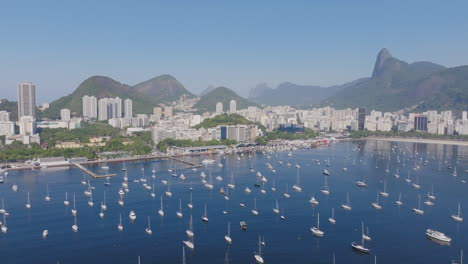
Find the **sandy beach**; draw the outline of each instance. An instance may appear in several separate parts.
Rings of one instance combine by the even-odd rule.
[[[363,139],[371,140],[390,141],[401,142],[420,143],[435,144],[456,145],[464,146],[468,146],[468,141],[449,140],[439,139],[430,139],[414,138],[410,138],[390,137],[368,137]]]

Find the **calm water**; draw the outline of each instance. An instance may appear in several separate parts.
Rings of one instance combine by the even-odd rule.
[[[0,186],[0,198],[4,198],[7,211],[11,214],[7,219],[8,234],[0,234],[0,249],[1,263],[104,263],[137,263],[137,256],[141,256],[142,263],[182,263],[182,241],[186,239],[185,231],[188,227],[189,216],[193,215],[195,251],[186,250],[186,263],[225,263],[226,255],[230,263],[254,263],[253,254],[258,248],[258,235],[265,236],[266,246],[262,249],[265,263],[332,263],[332,254],[336,255],[336,263],[374,263],[374,253],[380,263],[444,263],[459,258],[460,249],[468,245],[466,222],[456,223],[449,216],[456,213],[458,202],[461,202],[462,212],[468,212],[468,184],[460,183],[466,176],[468,148],[455,146],[362,141],[338,143],[326,148],[294,151],[290,159],[287,152],[272,153],[270,159],[261,153],[255,153],[251,159],[244,155],[239,162],[234,156],[212,156],[224,167],[212,166],[214,190],[206,190],[201,183],[200,172],[205,171],[209,175],[207,168],[194,172],[177,163],[177,174],[183,173],[187,178],[185,183],[171,177],[168,170],[172,162],[164,161],[127,163],[130,191],[124,197],[125,205],[121,208],[117,202],[123,174],[121,164],[110,164],[109,172],[119,174],[111,180],[111,186],[104,186],[104,180],[90,180],[93,187],[94,207],[89,207],[83,192],[87,187],[80,183],[84,173],[77,169],[48,169],[39,171],[11,172],[4,184]],[[371,250],[371,256],[362,256],[352,251],[349,244],[353,241],[360,241],[362,220],[369,227],[372,241],[366,244]],[[442,246],[426,239],[424,232],[427,228],[433,228],[448,234],[453,240],[450,246]],[[253,185],[258,181],[254,173],[250,172],[251,166],[269,179],[265,187],[267,194],[263,194]],[[370,206],[386,180],[389,198],[379,197],[383,210],[377,211]],[[322,174],[327,158],[330,162],[328,182],[331,194],[327,197],[319,192],[325,181]],[[71,212],[73,192],[76,192],[79,230],[76,234],[71,229],[74,219]],[[131,182],[142,177],[142,167],[150,185],[155,184],[156,199],[139,183]],[[235,177],[236,190],[229,190],[230,200],[226,201],[218,190],[230,182],[231,173]],[[320,228],[326,233],[323,238],[314,237],[309,230],[314,225],[320,212]],[[292,192],[291,186],[296,183],[296,163],[301,164],[300,175],[301,193]],[[279,207],[284,210],[286,221],[282,221],[272,210],[275,198],[279,200]],[[434,207],[423,203],[433,184],[436,198]],[[108,209],[103,219],[99,218],[100,206],[105,191]],[[421,208],[425,211],[425,215],[415,215],[410,209],[418,206],[418,194],[421,194]],[[353,211],[343,211],[340,206],[345,200],[348,191]],[[405,181],[409,170],[412,181],[419,180],[422,189],[417,190]],[[224,240],[229,220],[231,224],[232,245],[228,246]],[[165,197],[166,186],[160,180],[170,180],[173,198]],[[189,186],[193,187],[193,210],[186,208],[190,193]],[[161,195],[163,194],[165,217],[158,216]],[[209,224],[201,221],[205,202],[208,210]],[[145,234],[148,214],[151,218],[152,236]],[[122,213],[124,232],[117,231],[118,215]],[[368,186],[365,190],[358,188],[354,183],[364,178]],[[318,207],[312,207],[308,200],[314,194],[320,203]],[[335,226],[326,221],[331,214],[331,208],[335,208]],[[128,217],[130,209],[137,213],[137,222],[131,223]],[[25,209],[27,192],[31,193],[32,209]],[[454,177],[447,168],[449,164],[457,167],[458,177]],[[239,221],[247,221],[248,231],[244,232],[239,229]],[[48,203],[44,200],[47,182],[52,200]],[[253,199],[257,199],[258,216],[252,215]],[[176,213],[181,198],[183,218],[177,218]],[[401,191],[403,204],[400,208],[394,203]],[[67,209],[63,204],[66,191],[71,204]],[[278,171],[274,174],[265,166],[268,161]],[[191,157],[185,159],[200,163],[205,157]],[[90,168],[100,174],[106,173],[98,165]],[[44,240],[41,234],[44,229],[49,229],[49,237]],[[283,198],[288,183],[291,199]],[[10,186],[15,183],[19,185],[19,192],[13,192]],[[401,177],[397,180],[393,175],[398,166]],[[249,196],[244,192],[246,185],[253,190]],[[421,170],[413,170],[416,162],[421,164]],[[156,179],[151,178],[152,168],[156,169]],[[223,182],[217,182],[215,176],[223,176]],[[270,191],[274,179],[277,191]],[[238,203],[245,203],[247,207],[241,208]],[[286,165],[287,161],[293,164],[289,169]]]

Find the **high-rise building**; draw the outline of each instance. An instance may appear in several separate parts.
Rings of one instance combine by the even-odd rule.
[[[219,115],[223,113],[223,106],[222,102],[218,102],[216,105],[216,115]]]
[[[365,125],[366,113],[366,108],[359,108],[358,111],[358,130],[364,130]]]
[[[160,107],[154,107],[153,112],[155,118],[158,122],[161,119],[162,115],[162,108]]]
[[[107,120],[113,118],[121,118],[122,116],[122,100],[118,97],[114,98],[104,98],[99,100],[98,103],[98,112],[99,120]]]
[[[423,116],[417,115],[414,118],[414,130],[419,131],[427,131],[427,122],[428,124],[427,116]]]
[[[124,117],[129,118],[131,118],[133,115],[133,105],[132,100],[128,99],[127,98],[124,102]]]
[[[32,84],[34,83],[28,82],[22,82],[18,84],[18,92],[17,90],[18,98],[18,120],[19,120],[24,116],[30,116],[34,118],[35,118],[36,97],[35,96],[35,85]]]
[[[85,95],[82,99],[82,105],[83,117],[90,118],[97,118],[98,116],[98,109],[97,98],[93,96],[91,96]]]
[[[4,111],[0,111],[0,122],[6,122],[10,121],[10,112]]]
[[[235,100],[231,100],[230,103],[229,113],[232,114],[236,113],[237,111],[237,105]]]
[[[22,136],[29,135],[34,135],[36,131],[36,125],[35,118],[32,116],[22,116],[19,121],[20,135],[24,135]]]
[[[166,106],[164,109],[164,115],[165,119],[169,119],[172,118],[173,114],[173,108],[169,106]]]
[[[114,99],[115,111],[113,116],[108,118],[121,118],[123,116],[122,113],[122,99],[118,97],[115,97]]]
[[[108,98],[103,98],[98,101],[98,114],[99,120],[107,120],[108,118]]]
[[[462,114],[462,120],[467,120],[468,118],[468,112],[467,111],[463,111]]]
[[[61,120],[64,121],[70,121],[71,117],[71,114],[69,109],[63,108],[65,109],[61,109],[60,114],[61,116]]]

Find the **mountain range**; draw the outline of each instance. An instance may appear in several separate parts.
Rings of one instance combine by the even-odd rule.
[[[393,57],[388,50],[384,48],[378,53],[371,77],[362,78],[340,85],[325,87],[300,85],[289,83],[284,83],[273,89],[261,84],[251,90],[249,99],[260,104],[273,105],[287,104],[294,106],[325,106],[329,105],[339,109],[350,107],[363,107],[385,111],[395,111],[403,109],[413,109],[413,111],[423,111],[431,109],[438,110],[464,110],[468,108],[468,66],[463,66],[448,68],[438,64],[424,61],[409,63]]]

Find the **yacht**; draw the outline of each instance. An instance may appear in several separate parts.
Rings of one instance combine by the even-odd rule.
[[[265,263],[264,262],[261,251],[262,251],[261,239],[259,235],[258,251],[255,255],[254,253],[254,258],[257,263],[261,264]]]
[[[148,216],[148,225],[146,229],[145,230],[146,234],[151,235],[152,233],[151,227],[150,224],[150,216]]]
[[[420,207],[420,202],[421,198],[420,200],[420,194],[419,197],[418,208],[414,208],[412,209],[414,213],[421,215],[425,213],[424,212]]]
[[[382,208],[380,204],[379,203],[379,196],[377,193],[377,198],[376,202],[374,202],[372,203],[372,207],[377,210],[381,210]]]
[[[319,229],[319,213],[317,213],[317,226],[315,227],[310,228],[311,232],[316,236],[321,237],[323,237],[324,233],[324,232]]]
[[[117,225],[118,231],[123,231],[122,219],[122,215],[120,213],[119,218],[120,220],[118,226]]]
[[[48,230],[43,230],[42,235],[43,239],[46,239],[48,235]]]
[[[451,215],[451,217],[454,221],[461,222],[463,221],[463,216],[462,218],[461,213],[460,202],[458,205],[458,211],[457,215]]]
[[[332,208],[332,214],[330,218],[328,218],[328,221],[332,224],[336,224],[336,220],[334,218],[334,208]]]
[[[186,246],[190,249],[193,250],[194,248],[193,237],[191,237],[187,240],[182,242],[186,245],[184,246]]]
[[[29,209],[31,208],[30,198],[30,194],[28,191],[27,195],[27,199],[26,208]]]
[[[136,215],[134,211],[130,211],[129,217],[132,222],[136,220]]]
[[[350,204],[349,197],[349,193],[347,193],[347,199],[346,204],[342,204],[341,206],[344,210],[351,211],[352,209],[352,208]]]
[[[88,197],[90,197],[88,203],[89,206],[91,207],[95,206],[94,205],[92,194],[91,192],[91,195]]]
[[[204,209],[204,215],[202,217],[202,221],[207,223],[209,220],[207,216],[207,209],[206,204],[205,202]]]
[[[226,242],[226,243],[231,244],[232,242],[232,238],[230,236],[230,222],[228,222],[228,229],[227,236],[226,234],[224,238]]]
[[[362,181],[357,181],[356,184],[357,186],[363,188],[367,187],[367,185],[364,180]]]
[[[124,201],[121,197],[118,201],[118,203],[122,208],[124,204]]]
[[[364,240],[362,238],[361,244],[360,244],[356,242],[352,242],[351,245],[352,249],[358,252],[365,254],[369,254],[370,252],[369,248],[366,248],[364,244]]]
[[[160,198],[160,208],[158,212],[158,213],[160,216],[164,216],[163,204],[163,200],[161,195]]]
[[[314,196],[312,196],[309,201],[310,204],[314,206],[318,206],[319,204],[318,200],[316,200]]]
[[[444,234],[444,233],[431,229],[427,229],[425,233],[427,237],[440,241],[446,243],[450,243],[452,239]]]

